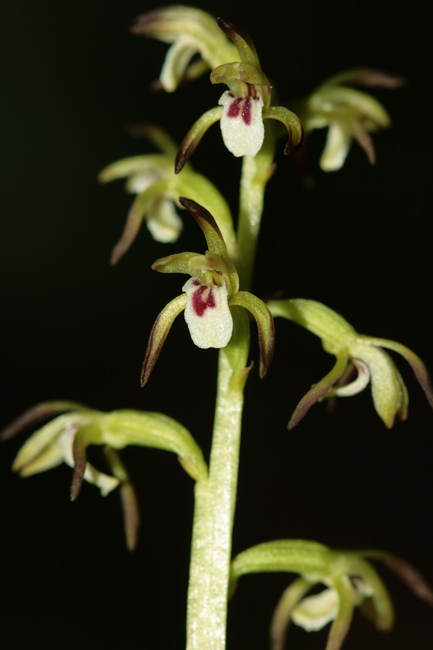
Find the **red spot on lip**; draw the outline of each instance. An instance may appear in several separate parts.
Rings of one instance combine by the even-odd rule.
[[[212,288],[205,285],[200,285],[198,289],[193,292],[192,297],[192,306],[194,311],[197,316],[202,317],[207,309],[216,307],[216,303],[215,298],[213,294]],[[194,281],[194,285],[196,284]]]
[[[242,119],[245,124],[245,125],[249,126],[251,124],[252,120],[252,99],[248,97],[244,102],[242,113]]]
[[[227,112],[227,116],[231,118],[237,118],[241,110],[241,105],[243,101],[243,99],[238,97],[232,102],[231,102]]]
[[[246,126],[250,126],[252,122],[253,114],[253,107],[252,102],[255,100],[251,97],[244,98],[236,97],[230,104],[227,111],[227,117],[234,119],[238,117],[241,113],[242,120]]]

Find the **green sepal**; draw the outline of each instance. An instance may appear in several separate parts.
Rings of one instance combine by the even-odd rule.
[[[223,106],[217,106],[204,113],[195,123],[191,128],[183,140],[178,151],[175,162],[175,173],[177,174],[181,171],[199,143],[204,135],[211,125],[220,120],[223,113]]]
[[[216,255],[227,258],[227,249],[221,232],[214,218],[207,209],[200,205],[196,201],[180,196],[179,201],[183,207],[187,209],[194,218],[201,229],[205,237],[209,251]]]
[[[287,129],[289,138],[284,151],[285,155],[289,155],[297,153],[301,149],[304,138],[304,131],[303,126],[298,116],[287,108],[280,106],[269,106],[263,110],[263,119],[273,119],[282,123]]]
[[[159,356],[160,352],[175,319],[186,307],[187,297],[185,292],[168,303],[160,313],[157,318],[152,328],[149,339],[142,367],[140,384],[143,388],[147,382]]]
[[[121,499],[124,523],[124,530],[126,543],[128,550],[132,551],[136,548],[138,541],[138,535],[140,527],[140,511],[138,499],[132,481],[119,453],[115,450],[105,445],[103,448],[104,457],[113,475],[119,482],[119,490]]]
[[[143,155],[124,158],[114,162],[104,168],[98,175],[98,182],[105,183],[115,180],[137,174],[143,174],[147,172],[154,174],[159,174],[166,176],[172,173],[172,158],[164,154],[147,154]]]
[[[336,354],[349,345],[353,341],[357,334],[355,329],[343,318],[339,314],[320,302],[304,299],[287,299],[283,300],[278,300],[268,301],[267,305],[274,317],[282,317],[297,323],[322,339],[322,343],[326,352],[332,354]]]
[[[110,260],[110,265],[115,265],[128,250],[135,239],[139,231],[146,213],[150,205],[154,199],[164,195],[170,186],[170,178],[165,178],[155,182],[144,191],[137,195],[129,211],[122,235],[117,243],[113,248]]]
[[[212,68],[224,61],[236,60],[237,54],[236,50],[220,31],[214,18],[206,12],[192,7],[178,5],[174,5],[155,10],[138,17],[131,31],[136,34],[154,38],[164,42],[173,43],[181,36],[188,35],[196,42],[198,51],[206,62],[208,67]]]
[[[288,430],[293,429],[305,416],[310,408],[319,401],[326,396],[335,384],[343,375],[347,367],[349,361],[349,357],[347,352],[343,350],[337,354],[336,362],[330,372],[318,382],[305,394],[296,407],[291,417],[287,426]]]
[[[260,68],[260,64],[256,50],[250,35],[242,28],[228,20],[219,17],[216,22],[221,29],[230,39],[236,47],[241,61]]]

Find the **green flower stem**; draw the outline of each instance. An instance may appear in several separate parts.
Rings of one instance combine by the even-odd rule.
[[[232,307],[234,330],[232,338],[227,346],[220,351],[218,372],[216,408],[208,478],[197,481],[195,488],[195,507],[193,527],[187,613],[187,650],[225,650],[228,590],[232,535],[237,487],[244,387],[249,371],[247,367],[250,342],[249,318],[245,308]],[[273,171],[273,160],[275,145],[274,131],[271,125],[266,131],[264,146],[255,158],[244,157],[242,172],[237,253],[234,261],[240,276],[242,289],[250,288],[261,219],[265,186]]]
[[[232,533],[236,498],[244,386],[250,369],[246,367],[248,359],[250,338],[248,314],[243,308],[233,307],[234,332],[230,343],[220,351],[219,360],[217,394],[213,438],[208,478],[197,482],[195,488],[195,502],[188,597],[187,626],[187,650],[225,650],[228,587]]]
[[[240,206],[238,227],[237,254],[233,260],[237,269],[240,279],[240,287],[244,290],[251,290],[252,278],[263,209],[265,187],[275,168],[274,163],[275,145],[276,139],[273,125],[268,119],[265,123],[265,138],[262,148],[254,158],[247,156],[243,157],[242,176],[240,186]]]

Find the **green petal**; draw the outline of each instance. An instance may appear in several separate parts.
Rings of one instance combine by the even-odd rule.
[[[185,137],[181,144],[175,160],[175,173],[178,174],[182,169],[198,145],[203,136],[212,124],[220,120],[223,113],[223,106],[218,106],[204,113],[195,123]]]
[[[238,291],[229,301],[229,306],[241,306],[248,310],[255,318],[258,330],[260,355],[260,377],[263,378],[266,374],[272,361],[275,345],[275,331],[273,318],[270,311],[264,302],[249,292],[243,291]]]
[[[148,344],[143,363],[141,375],[141,386],[143,387],[147,382],[155,364],[172,325],[176,317],[185,309],[187,299],[186,294],[182,294],[166,305],[157,318],[150,333]]]

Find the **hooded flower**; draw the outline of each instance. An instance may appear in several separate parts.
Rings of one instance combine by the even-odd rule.
[[[271,628],[271,650],[283,650],[288,626],[291,620],[308,631],[317,631],[332,621],[325,650],[339,650],[348,632],[355,607],[359,607],[380,631],[390,631],[394,622],[394,610],[388,591],[373,567],[365,560],[369,558],[382,561],[402,579],[417,596],[433,605],[433,593],[420,574],[404,560],[380,551],[335,551],[319,543],[309,541],[283,539],[257,545],[241,553],[232,561],[230,573],[230,593],[234,592],[240,577],[253,573],[284,572],[301,574],[284,592],[275,611]],[[323,585],[325,590],[316,595],[306,596],[315,585]]]
[[[391,123],[388,113],[382,105],[370,95],[342,84],[348,83],[372,87],[395,88],[405,83],[403,78],[372,69],[360,68],[341,73],[332,77],[316,88],[308,97],[293,103],[302,121],[307,135],[316,129],[328,128],[326,145],[320,160],[320,166],[325,171],[336,171],[343,166],[353,139],[363,148],[371,165],[375,163],[375,150],[370,134],[389,127]]]
[[[204,11],[191,7],[180,5],[175,5],[155,10],[139,17],[131,31],[135,34],[150,37],[171,44],[167,52],[160,76],[159,82],[163,89],[172,93],[181,83],[192,80],[200,76],[205,72],[224,62],[232,61],[236,56],[236,50],[220,31],[213,17]],[[198,59],[193,58],[198,55]]]
[[[227,148],[235,157],[248,156],[255,156],[262,147],[265,133],[263,119],[271,119],[279,121],[286,127],[289,137],[285,150],[285,154],[295,153],[301,148],[303,139],[303,127],[298,117],[286,108],[271,105],[271,88],[269,80],[262,71],[255,47],[247,32],[229,21],[217,18],[218,25],[236,46],[239,60],[223,63],[213,69],[210,79],[213,84],[226,84],[229,90],[225,91],[219,101],[219,105],[203,114],[193,126],[182,142],[176,161],[176,173],[180,171],[209,127],[220,119],[222,137]]]
[[[327,352],[336,356],[336,363],[330,372],[309,390],[299,403],[294,412],[288,425],[289,430],[301,421],[311,406],[323,398],[350,396],[361,392],[370,382],[375,410],[388,428],[392,428],[396,414],[401,421],[406,419],[408,414],[408,396],[405,384],[397,368],[389,355],[383,348],[399,353],[411,366],[419,383],[422,388],[431,407],[433,408],[433,387],[427,369],[419,357],[413,352],[399,343],[383,339],[358,334],[351,325],[338,314],[318,301],[300,299],[270,301],[267,305],[274,317],[280,316],[296,322],[321,338],[323,347]],[[357,377],[352,381],[348,380],[354,369]]]
[[[207,468],[200,450],[189,432],[176,421],[162,414],[123,410],[104,413],[73,402],[56,401],[38,404],[10,424],[0,435],[0,440],[5,441],[48,418],[54,418],[35,432],[23,445],[14,461],[12,469],[24,477],[52,469],[64,462],[74,470],[71,486],[71,500],[75,500],[79,494],[84,480],[99,487],[103,497],[119,486],[124,514],[125,534],[128,548],[132,550],[136,546],[139,526],[139,512],[138,503],[132,483],[120,457],[118,450],[130,445],[135,445],[163,449],[175,452],[186,472],[197,481],[207,476]],[[87,461],[87,449],[89,445],[103,445],[105,459],[114,476],[99,471]]]
[[[104,183],[121,178],[127,178],[126,191],[137,195],[129,212],[122,236],[112,251],[111,264],[116,264],[127,251],[136,237],[144,219],[151,234],[155,240],[166,243],[176,242],[184,226],[176,210],[182,207],[178,201],[178,195],[187,194],[200,202],[205,200],[212,209],[229,244],[235,240],[230,211],[225,200],[215,186],[204,176],[195,172],[188,164],[181,177],[174,174],[173,169],[175,157],[178,147],[166,132],[153,125],[140,125],[131,129],[135,135],[144,135],[162,152],[157,154],[149,154],[121,159],[103,169],[99,175],[99,181]]]
[[[142,387],[146,384],[170,329],[176,317],[183,311],[193,341],[199,348],[223,348],[229,343],[233,330],[233,318],[229,307],[240,306],[248,310],[254,317],[258,326],[260,350],[260,375],[264,376],[272,360],[274,345],[274,330],[272,316],[263,302],[251,293],[239,290],[239,278],[236,270],[228,255],[226,246],[220,230],[211,214],[204,208],[192,200],[180,197],[179,201],[192,214],[205,236],[208,248],[204,255],[190,252],[186,252],[158,259],[151,268],[163,273],[184,273],[192,277],[183,285],[183,293],[168,304],[159,315],[152,329],[142,369],[141,382]]]

